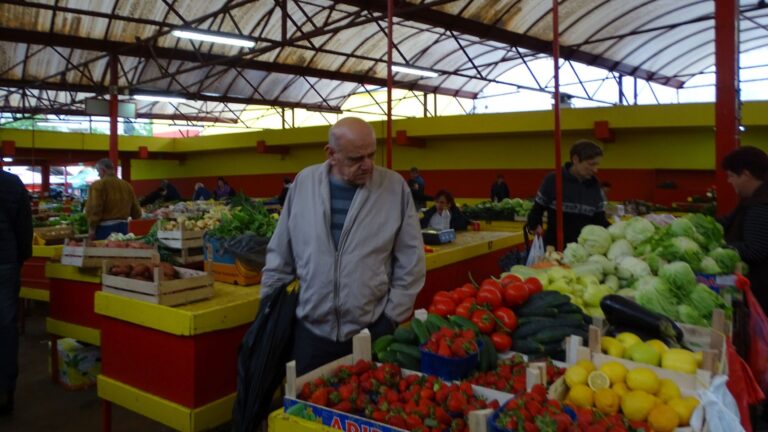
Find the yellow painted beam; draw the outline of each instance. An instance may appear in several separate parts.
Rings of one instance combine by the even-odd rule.
[[[523,240],[522,232],[511,233],[507,232],[472,231],[458,233],[455,242],[443,245],[431,246],[435,251],[426,255],[426,268],[428,271],[466,260],[492,252],[522,244]]]
[[[214,286],[215,296],[211,299],[177,307],[162,306],[100,291],[96,293],[94,309],[96,313],[176,335],[190,336],[239,326],[253,321],[258,311],[260,296],[260,286],[242,287],[216,282]]]
[[[63,247],[62,245],[50,245],[46,246],[34,245],[33,250],[32,257],[38,257],[51,258],[60,257]]]
[[[128,409],[176,430],[184,432],[193,432],[211,429],[230,420],[236,396],[234,393],[204,406],[195,409],[189,408],[145,392],[100,374],[97,379],[97,392],[99,397]]]
[[[54,319],[49,317],[50,318],[46,318],[46,328],[47,332],[58,336],[71,338],[94,345],[100,346],[100,330]]]
[[[510,232],[521,233],[525,226],[526,222],[522,221],[479,221],[480,229],[482,231]]]
[[[51,262],[46,262],[45,273],[46,277],[51,278],[70,280],[85,282],[96,283],[101,284],[100,269],[82,269],[77,267]]]
[[[56,149],[79,150],[109,150],[109,136],[98,134],[70,133],[63,132],[8,129],[0,129],[0,139],[16,141],[16,147],[23,148]],[[119,149],[127,151],[135,151],[142,145],[149,147],[150,151],[159,151],[166,152],[173,151],[174,143],[173,138],[140,137],[136,136],[119,136]]]
[[[22,286],[19,293],[19,297],[24,299],[48,302],[50,301],[50,291],[44,289],[24,287]]]

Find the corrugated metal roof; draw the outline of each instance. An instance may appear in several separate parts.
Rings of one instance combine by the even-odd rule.
[[[386,77],[386,0],[287,0],[285,14],[279,1],[178,0],[173,2],[130,0],[8,0],[0,3],[0,103],[10,112],[57,112],[83,110],[83,98],[108,94],[110,53],[118,57],[118,87],[123,95],[144,91],[179,94],[193,101],[178,107],[167,103],[137,105],[142,115],[189,116],[195,108],[226,121],[236,121],[238,110],[232,109],[233,104],[243,107],[249,104],[339,109],[350,94],[361,91],[360,84],[383,85]],[[395,20],[395,62],[437,71],[441,76],[427,79],[400,73],[395,74],[396,87],[472,98],[510,69],[547,54],[552,46],[551,2],[538,0],[412,0],[398,3]],[[714,2],[697,0],[563,0],[560,7],[561,38],[563,57],[676,87],[714,64]],[[768,45],[768,8],[761,8],[758,0],[740,0],[742,51]],[[258,42],[253,49],[179,39],[169,32],[180,27],[248,35]]]

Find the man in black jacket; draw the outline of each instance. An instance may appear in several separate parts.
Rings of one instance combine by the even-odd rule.
[[[593,224],[608,227],[608,223],[605,212],[606,199],[599,182],[595,176],[603,155],[602,149],[592,141],[586,140],[580,140],[573,145],[570,150],[570,162],[566,163],[562,169],[563,181],[563,207],[564,239],[565,243],[576,242],[582,228],[587,225]],[[528,216],[527,227],[541,236],[543,232],[542,223],[544,211],[547,211],[547,228],[544,234],[544,241],[546,245],[556,246],[557,240],[556,211],[556,177],[554,171],[545,177],[538,191],[533,207]]]
[[[502,174],[498,174],[496,181],[493,184],[491,188],[491,194],[490,194],[492,202],[500,202],[505,199],[510,197],[509,189],[504,179]]]
[[[0,232],[0,416],[10,414],[13,409],[14,392],[18,373],[18,350],[19,346],[18,325],[18,297],[20,289],[20,270],[23,263],[32,254],[32,218],[28,193],[18,176],[0,170]]]

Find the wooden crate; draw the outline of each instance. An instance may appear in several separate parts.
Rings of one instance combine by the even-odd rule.
[[[178,250],[169,250],[170,253],[178,263],[185,264],[189,264],[202,263],[204,260],[203,247],[193,247],[191,248],[185,248]]]
[[[145,261],[127,260],[104,260],[102,264],[102,287],[103,291],[156,304],[171,306],[181,305],[210,298],[214,296],[213,279],[208,273],[178,267],[174,267],[178,273],[180,279],[170,280],[163,280],[163,274],[159,268],[155,268],[152,281],[142,281],[119,276],[110,275],[108,272],[112,265],[128,263],[145,263]]]
[[[298,399],[298,394],[305,383],[330,374],[341,365],[352,365],[359,360],[371,361],[372,357],[370,332],[364,330],[353,337],[353,353],[324,365],[301,376],[297,376],[295,360],[286,364],[286,377],[284,407],[287,413],[291,408],[296,409],[297,405],[304,409],[312,412],[318,423],[338,429],[347,430],[391,432],[404,432],[405,430],[352,414],[336,411],[330,408],[313,404],[303,400]],[[467,420],[470,432],[487,432],[487,421],[494,412],[490,409],[470,411]],[[484,397],[488,402],[496,398],[502,406],[512,395],[472,385],[476,395]],[[403,370],[403,375],[420,374],[419,372]]]
[[[102,264],[105,259],[127,259],[150,260],[157,255],[157,251],[153,249],[110,248],[104,247],[104,242],[93,242],[85,241],[82,246],[67,246],[68,241],[65,241],[65,245],[62,251],[61,264],[74,266],[84,268],[101,268]]]
[[[203,247],[203,236],[205,232],[204,230],[187,230],[182,227],[177,230],[158,230],[157,235],[159,242],[164,246],[175,249],[181,249],[198,248]]]
[[[72,226],[66,225],[58,225],[60,226],[34,228],[33,233],[46,242],[44,243],[50,245],[53,244],[62,244],[65,240],[74,236],[74,231]]]

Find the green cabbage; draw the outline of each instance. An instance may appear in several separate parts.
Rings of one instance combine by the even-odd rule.
[[[575,264],[571,266],[571,270],[573,271],[576,276],[591,276],[595,278],[599,282],[603,277],[603,265],[600,263],[592,261],[586,261],[584,262]]]
[[[674,319],[677,315],[677,305],[679,302],[673,289],[663,280],[654,276],[646,276],[637,280],[633,287],[636,291],[635,295],[635,299],[638,304],[651,310]]]
[[[619,280],[617,276],[613,275],[607,275],[604,281],[604,284],[611,288],[612,291],[616,291],[619,290]]]
[[[671,239],[656,251],[658,255],[668,261],[683,261],[687,263],[693,268],[697,270],[704,256],[704,253],[697,243],[688,237],[676,237]]]
[[[652,237],[655,231],[654,225],[646,219],[641,217],[635,217],[627,222],[624,232],[626,239],[634,246],[638,245]]]
[[[659,278],[665,281],[674,291],[677,297],[681,299],[687,297],[693,287],[697,284],[696,277],[691,267],[687,263],[678,261],[665,265],[660,269],[658,274]]]
[[[667,264],[667,262],[654,253],[650,253],[643,257],[643,259],[649,266],[653,274],[658,274],[661,267]]]
[[[634,257],[621,257],[617,264],[617,275],[620,279],[629,280],[635,280],[645,276],[650,276],[651,272],[649,266],[643,261]]]
[[[706,327],[709,326],[709,322],[700,315],[698,313],[695,309],[690,306],[686,304],[682,304],[677,307],[678,319],[683,323]]]
[[[716,248],[708,254],[717,264],[723,273],[729,274],[734,272],[737,264],[740,260],[740,256],[736,250],[728,248]]]
[[[601,226],[595,225],[587,225],[582,229],[578,239],[578,243],[583,246],[592,255],[605,254],[613,241],[611,235],[607,229]]]
[[[563,262],[567,264],[575,264],[585,262],[589,258],[590,254],[585,247],[577,243],[568,243],[563,253],[564,258]]]
[[[595,307],[599,306],[601,299],[605,296],[611,293],[611,289],[605,285],[592,285],[588,286],[582,297],[586,306],[591,307]]]
[[[625,232],[626,222],[621,221],[614,223],[607,228],[611,236],[614,241],[625,238]]]
[[[699,241],[700,246],[708,251],[716,248],[724,243],[723,237],[724,235],[723,227],[713,217],[696,213],[692,213],[684,217],[694,226],[697,233],[699,234],[699,238],[695,238],[693,239]]]
[[[712,258],[707,256],[702,261],[700,265],[700,271],[706,274],[711,274],[715,275],[723,273],[722,269],[718,265],[716,261]]]
[[[602,255],[594,255],[589,257],[588,262],[593,262],[598,263],[602,265],[604,274],[609,275],[615,274],[616,269],[615,268],[615,264],[609,259]]]
[[[697,313],[709,322],[711,318],[713,310],[718,308],[726,311],[727,307],[725,300],[704,284],[696,284],[692,289],[689,296],[683,299],[682,303],[687,304],[693,308]]]
[[[669,226],[669,234],[674,237],[687,237],[694,240],[700,245],[706,244],[704,239],[696,230],[693,224],[687,219],[680,218],[673,221]]]
[[[608,259],[615,261],[622,257],[627,256],[634,256],[634,250],[630,242],[625,239],[619,239],[611,245],[608,251],[607,255]]]
[[[634,299],[637,293],[637,291],[633,288],[622,288],[615,293],[619,295],[633,299]]]

